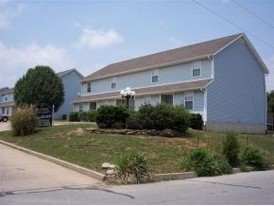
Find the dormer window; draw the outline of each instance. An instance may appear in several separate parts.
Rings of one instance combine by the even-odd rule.
[[[152,71],[152,83],[155,83],[159,81],[159,69],[156,69]]]
[[[199,62],[194,62],[192,65],[192,76],[193,78],[198,77],[202,76],[201,75],[201,61],[197,61]]]

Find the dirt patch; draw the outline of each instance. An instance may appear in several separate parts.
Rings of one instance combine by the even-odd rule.
[[[3,131],[7,131],[12,129],[11,126],[10,121],[6,122],[0,122],[0,132]]]
[[[84,134],[85,132],[83,128],[78,128],[74,130],[67,133],[67,136],[73,135],[80,136]]]

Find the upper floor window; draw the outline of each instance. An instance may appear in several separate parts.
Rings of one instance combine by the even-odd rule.
[[[111,85],[111,87],[112,89],[116,88],[116,82],[112,82]]]
[[[156,69],[152,71],[152,83],[158,82],[159,80],[159,69]]]
[[[115,76],[112,80],[111,85],[111,89],[117,88],[116,87],[117,78]]]
[[[199,62],[194,62],[192,65],[192,77],[200,77],[201,75],[201,61],[197,61]]]
[[[87,85],[87,92],[91,92],[91,82],[88,82]]]
[[[194,106],[193,102],[194,98],[194,93],[192,92],[186,92],[185,95],[185,99],[184,104],[185,102],[185,108],[188,110],[193,110],[193,104]]]

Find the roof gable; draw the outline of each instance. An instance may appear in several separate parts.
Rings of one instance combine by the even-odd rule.
[[[74,68],[72,69],[60,72],[59,72],[56,74],[60,77],[62,77],[74,71],[80,76],[83,78],[84,76],[76,69]]]
[[[162,67],[164,66],[176,64],[206,58],[214,54],[236,39],[243,35],[241,34],[236,34],[230,36],[203,42],[182,47],[161,52],[145,56],[124,61],[116,63],[111,64],[99,70],[84,78],[82,81],[94,80],[113,76],[122,74],[131,73],[143,70]]]

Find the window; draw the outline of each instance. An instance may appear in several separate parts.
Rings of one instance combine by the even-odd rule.
[[[112,82],[111,85],[111,89],[117,88],[116,87],[116,82]]]
[[[2,107],[2,114],[5,114],[5,107]]]
[[[146,96],[144,99],[144,104],[147,105],[151,104],[151,96]]]
[[[173,105],[173,95],[161,95],[161,103],[164,103]]]
[[[79,112],[82,112],[83,110],[83,104],[79,104]]]
[[[194,96],[193,92],[189,92],[185,93],[185,108],[188,110],[193,110],[193,102]]]
[[[91,82],[88,82],[87,85],[87,92],[91,92]]]
[[[201,76],[201,61],[197,61],[199,62],[194,62],[192,65],[192,77],[197,77]]]
[[[152,71],[152,83],[155,83],[159,81],[159,69],[156,69]]]
[[[89,110],[96,110],[96,102],[90,102],[90,106]]]
[[[117,88],[116,87],[116,85],[117,79],[118,78],[114,77],[112,79],[111,85],[111,89]]]

